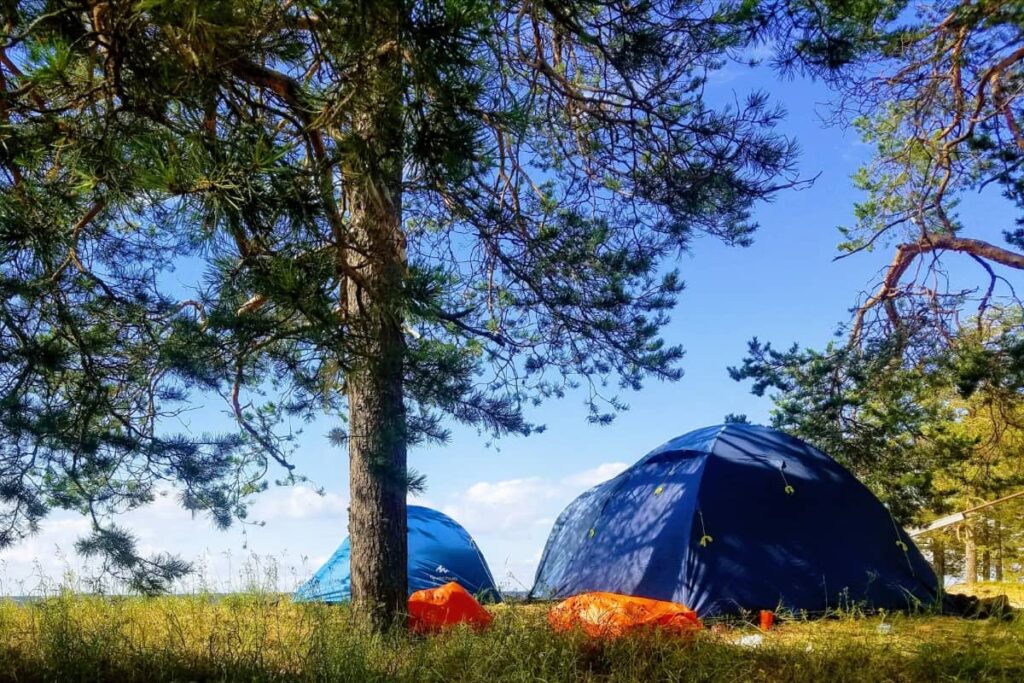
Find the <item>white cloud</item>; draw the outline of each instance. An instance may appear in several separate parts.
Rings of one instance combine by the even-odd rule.
[[[464,491],[451,497],[451,501],[442,507],[442,511],[455,519],[473,534],[500,533],[505,536],[521,536],[529,533],[537,518],[550,516],[552,507],[556,507],[564,497],[562,489],[557,484],[539,477],[533,477],[492,482],[482,481],[475,483]]]
[[[506,480],[492,483],[483,481],[474,484],[465,492],[465,499],[471,503],[479,503],[489,505],[513,506],[531,502],[535,502],[539,499],[548,499],[558,494],[557,489],[544,479],[537,477]]]
[[[249,518],[251,522],[265,521],[267,525],[235,524],[226,531],[218,530],[205,514],[194,515],[181,507],[179,495],[172,490],[161,491],[151,504],[118,516],[116,523],[130,530],[139,540],[138,549],[144,555],[167,552],[194,563],[197,573],[185,579],[179,587],[185,590],[207,590],[226,591],[244,589],[255,579],[277,580],[276,589],[291,590],[321,564],[334,551],[345,535],[347,516],[347,498],[337,494],[319,495],[311,486],[277,487],[255,497]],[[38,533],[0,552],[0,594],[32,594],[54,589],[69,573],[80,581],[96,575],[99,561],[81,558],[74,550],[75,541],[89,533],[90,524],[87,518],[68,512],[56,512],[41,523]]]
[[[567,476],[559,480],[534,477],[503,480],[494,482],[478,481],[461,493],[454,495],[442,510],[457,520],[473,533],[488,533],[495,532],[535,534],[535,527],[550,527],[558,513],[573,499],[585,490],[618,474],[628,466],[623,462],[611,462]]]
[[[74,549],[75,541],[89,532],[90,524],[86,518],[73,513],[59,512],[41,522],[38,533],[0,551],[0,594],[24,594],[37,593],[52,586],[66,573],[80,568],[82,564]]]
[[[256,500],[252,509],[252,518],[267,521],[278,519],[304,520],[340,516],[344,517],[347,513],[348,500],[340,495],[332,493],[321,494],[312,488],[301,485],[279,488],[260,495]]]
[[[265,526],[237,524],[227,531],[218,531],[204,515],[194,516],[182,508],[176,491],[161,491],[152,504],[118,517],[117,522],[137,534],[142,552],[169,552],[197,562],[198,573],[182,585],[221,590],[237,590],[247,585],[247,566],[256,556],[279,563],[279,588],[288,591],[322,564],[346,535],[348,497],[333,493],[321,496],[309,485],[272,488],[254,498],[249,521],[267,521]],[[529,588],[553,521],[569,502],[591,486],[615,476],[627,466],[623,462],[608,462],[564,476],[530,477],[478,481],[461,490],[408,500],[448,513],[472,534],[486,555],[499,584],[516,589]],[[40,533],[0,553],[0,593],[34,592],[44,577],[52,586],[68,570],[85,577],[91,574],[88,563],[74,553],[74,542],[89,531],[89,520],[72,513],[56,513],[42,523]]]
[[[51,561],[59,554],[73,552],[74,544],[77,539],[88,533],[91,523],[84,517],[77,515],[73,516],[58,516],[42,521],[38,533],[0,552],[0,561],[8,563],[29,565],[38,561],[42,564]]]
[[[558,514],[575,498],[588,488],[614,477],[628,467],[626,463],[610,462],[560,478],[533,477],[492,481],[478,481],[463,491],[447,497],[440,509],[465,527],[485,552],[496,579],[502,586],[518,589],[531,582],[548,534]]]
[[[604,482],[616,476],[629,467],[628,463],[620,462],[611,462],[602,464],[594,468],[566,477],[563,481],[565,484],[582,487],[591,487]]]

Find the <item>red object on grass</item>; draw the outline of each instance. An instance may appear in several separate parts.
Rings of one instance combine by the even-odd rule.
[[[766,631],[771,629],[774,623],[774,613],[770,610],[760,610],[760,629]]]
[[[487,628],[492,620],[491,614],[477,602],[475,598],[460,585],[453,581],[434,589],[426,589],[414,592],[410,597],[408,603],[408,625],[411,630],[418,633],[435,632],[464,622],[477,629]]]
[[[618,637],[640,629],[660,628],[680,634],[687,634],[701,629],[702,625],[694,611],[678,603],[604,592],[589,592],[568,598],[551,609],[548,615],[548,621],[555,630],[568,631],[579,628],[592,637]]]

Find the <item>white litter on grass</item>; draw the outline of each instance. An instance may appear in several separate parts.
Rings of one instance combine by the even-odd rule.
[[[754,648],[759,647],[763,642],[763,636],[759,634],[753,634],[749,635],[743,636],[736,641],[736,644],[743,647]]]
[[[877,627],[877,631],[879,634],[886,635],[890,634],[892,631],[892,625],[888,623],[882,623]]]

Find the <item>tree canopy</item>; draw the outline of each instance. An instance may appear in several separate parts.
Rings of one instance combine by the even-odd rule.
[[[1024,270],[1024,217],[1002,228],[1003,244],[984,238],[992,229],[988,215],[965,215],[960,206],[970,193],[998,190],[1012,205],[1024,210],[1024,90],[1024,7],[1012,0],[945,0],[915,4],[902,0],[784,0],[761,5],[760,26],[776,47],[775,65],[783,71],[822,78],[835,92],[832,123],[853,126],[874,150],[873,159],[858,172],[853,181],[866,197],[855,206],[855,223],[841,227],[840,258],[885,247],[893,251],[892,260],[858,301],[848,332],[853,343],[902,334],[906,341],[940,342],[954,334],[962,318],[982,315],[989,306],[1021,303],[1006,270]],[[944,263],[951,258],[969,259],[979,271],[975,281],[950,279]],[[906,334],[924,324],[932,327],[933,336]]]
[[[140,556],[130,533],[110,522],[116,513],[149,502],[158,486],[177,486],[183,505],[224,525],[245,515],[246,497],[264,487],[273,466],[292,476],[301,462],[289,449],[289,425],[322,413],[338,418],[333,440],[351,451],[353,592],[385,604],[403,592],[406,444],[446,440],[451,419],[496,434],[531,432],[523,407],[581,385],[589,389],[593,421],[604,422],[620,405],[615,386],[636,390],[645,377],[677,378],[682,351],[659,336],[683,281],[667,262],[701,233],[744,246],[753,236],[752,206],[793,182],[794,145],[773,129],[782,114],[760,92],[718,108],[704,98],[708,77],[750,40],[751,7],[724,2],[481,0],[24,0],[3,3],[4,38],[0,51],[0,491],[3,546],[32,531],[52,508],[79,510],[92,516],[95,531],[78,549],[103,556],[139,589],[159,589],[187,568],[174,558]],[[194,435],[174,419],[182,410],[221,399],[238,425],[222,434]],[[197,282],[174,283],[174,268],[202,271]]]

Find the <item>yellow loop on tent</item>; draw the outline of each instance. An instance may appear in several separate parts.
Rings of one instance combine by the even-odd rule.
[[[593,528],[589,528],[588,538],[593,538],[596,534],[596,530]]]
[[[664,484],[660,484],[654,491],[654,495],[656,496],[661,495],[664,491],[665,487]]]
[[[786,465],[784,461],[783,461],[780,466],[779,470],[784,484],[784,492],[788,495],[793,495],[795,491],[794,487],[789,483],[786,477],[784,470],[786,469]]]
[[[701,547],[705,547],[714,540],[713,539],[712,536],[708,534],[705,525],[702,511],[698,508],[697,513],[699,517],[701,525],[702,536],[699,542]]]

